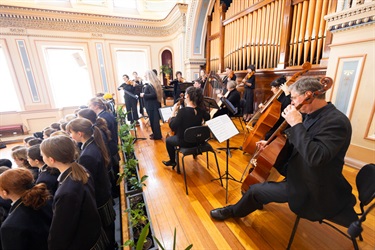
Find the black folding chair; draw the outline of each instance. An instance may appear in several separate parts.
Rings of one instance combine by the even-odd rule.
[[[188,196],[188,191],[186,175],[184,160],[185,156],[191,155],[195,156],[200,155],[206,151],[207,164],[207,168],[209,168],[209,163],[208,152],[213,153],[215,157],[217,168],[221,185],[223,185],[219,166],[215,150],[212,147],[207,141],[209,140],[211,135],[210,130],[208,126],[194,126],[196,127],[191,127],[185,130],[184,135],[184,139],[186,142],[194,144],[196,146],[187,148],[183,147],[178,147],[176,150],[177,168],[177,172],[180,173],[179,160],[179,153],[183,154],[182,159],[182,163],[186,193]]]

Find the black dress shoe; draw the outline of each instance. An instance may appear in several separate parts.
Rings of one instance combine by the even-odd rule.
[[[222,208],[218,208],[210,211],[210,216],[216,220],[220,220],[221,221],[225,220],[229,218],[232,218],[233,216],[231,209],[228,207],[224,207]]]
[[[162,161],[162,163],[166,166],[170,166],[175,167],[176,166],[176,162],[168,161]]]

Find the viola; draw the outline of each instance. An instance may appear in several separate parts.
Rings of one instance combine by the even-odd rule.
[[[254,75],[256,73],[253,71],[248,73],[247,74],[243,79],[242,82],[244,83]]]
[[[286,146],[285,148],[286,141],[286,137],[281,133],[284,131],[288,124],[285,120],[279,127],[271,136],[266,142],[266,146],[263,150],[257,149],[250,161],[248,165],[250,169],[246,168],[244,172],[242,178],[248,171],[248,175],[242,183],[241,190],[243,193],[247,191],[252,184],[260,183],[265,182],[270,175],[270,172],[273,166],[281,164],[285,162],[285,158],[288,154]],[[318,96],[325,93],[329,89],[330,89],[334,81],[329,77],[325,77],[321,79],[322,88],[314,92],[306,92],[307,96],[296,108],[298,111],[304,104],[309,104]]]
[[[261,109],[260,109],[254,114],[252,118],[246,125],[248,132],[245,136],[242,148],[244,152],[251,154],[256,150],[256,142],[264,138],[265,134],[275,125],[278,120],[280,116],[281,110],[281,103],[276,99],[283,93],[283,89],[279,89],[277,93],[272,96]],[[302,65],[303,70],[294,74],[285,84],[289,86],[293,84],[297,79],[297,78],[311,69],[311,63],[307,62]]]

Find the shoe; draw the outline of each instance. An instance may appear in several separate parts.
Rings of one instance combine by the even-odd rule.
[[[156,138],[152,137],[152,139],[150,136],[150,140],[162,140],[162,138]]]
[[[233,216],[231,209],[229,207],[225,207],[221,208],[218,208],[210,211],[210,216],[216,220],[222,221],[228,219],[228,218],[232,218]]]
[[[154,135],[152,134],[150,134],[150,139],[153,139],[154,137]]]
[[[166,166],[172,166],[174,168],[176,166],[176,162],[173,162],[169,160],[170,161],[162,161],[162,163]]]

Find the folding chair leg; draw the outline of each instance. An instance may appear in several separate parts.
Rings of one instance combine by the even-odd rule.
[[[206,157],[207,169],[209,169],[209,163],[208,150],[206,153]]]
[[[289,250],[290,249],[293,242],[296,231],[299,223],[300,217],[298,216],[297,215],[294,225],[289,241],[287,248],[287,250]]]
[[[186,156],[183,156],[182,159],[182,163],[184,178],[185,187],[186,191],[186,195],[188,195],[188,192],[187,181],[185,169],[184,162],[184,157]]]

